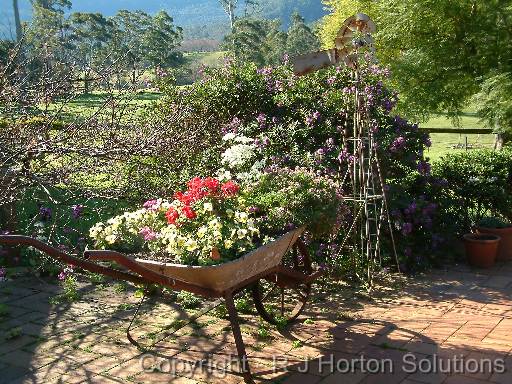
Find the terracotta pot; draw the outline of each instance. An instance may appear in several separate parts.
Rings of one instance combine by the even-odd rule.
[[[497,228],[477,227],[478,233],[489,234],[495,235],[501,238],[498,248],[497,261],[512,261],[512,227],[504,228]]]
[[[482,234],[477,233],[473,234],[468,234],[464,235],[464,240],[468,261],[470,265],[481,268],[491,268],[495,263],[500,237],[492,234]]]

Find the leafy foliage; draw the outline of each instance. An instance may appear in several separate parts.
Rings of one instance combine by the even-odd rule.
[[[335,232],[338,218],[347,212],[341,209],[346,208],[337,194],[337,186],[330,179],[318,176],[307,170],[282,168],[271,173],[264,174],[254,185],[250,186],[246,196],[248,204],[254,208],[259,217],[259,225],[262,232],[270,234],[279,234],[286,228],[305,225],[310,232],[316,237],[321,237]]]
[[[460,111],[471,96],[479,90],[480,84],[494,72],[506,73],[511,71],[512,33],[512,8],[503,0],[480,0],[474,1],[456,0],[406,1],[388,0],[377,1],[365,0],[352,1],[344,0],[323,0],[332,10],[331,14],[324,18],[321,29],[322,42],[324,46],[332,46],[337,32],[346,18],[357,12],[365,12],[373,18],[379,28],[376,37],[377,53],[384,65],[389,65],[394,75],[393,83],[402,96],[401,109],[409,114],[421,116],[437,110],[447,111],[453,115]]]
[[[474,102],[477,107],[477,112],[490,128],[494,128],[496,132],[512,134],[512,72],[498,74],[489,78],[482,83],[480,91],[473,97]]]
[[[508,150],[501,151],[480,150],[470,152],[448,155],[434,163],[433,174],[443,182],[443,188],[439,191],[437,199],[443,212],[452,217],[450,220],[455,226],[456,233],[462,234],[466,232],[484,216],[491,214],[503,217],[510,221],[512,220],[512,191],[511,187],[512,175],[512,152]]]

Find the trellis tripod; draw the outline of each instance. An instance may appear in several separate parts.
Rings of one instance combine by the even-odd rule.
[[[380,165],[376,143],[368,109],[367,96],[361,88],[362,82],[359,64],[362,47],[370,55],[374,53],[372,33],[376,30],[375,24],[367,15],[358,14],[346,20],[335,40],[336,48],[329,50],[300,56],[294,59],[294,71],[299,76],[332,65],[343,63],[353,70],[352,76],[354,109],[352,127],[346,118],[343,140],[343,147],[349,149],[344,169],[340,167],[341,187],[344,192],[344,200],[351,205],[351,220],[336,258],[342,257],[340,253],[348,249],[351,253],[353,266],[357,267],[357,255],[366,266],[366,278],[371,287],[374,268],[382,259],[381,251],[382,233],[387,221],[393,254],[398,268],[399,266],[393,230],[388,208],[383,177]]]

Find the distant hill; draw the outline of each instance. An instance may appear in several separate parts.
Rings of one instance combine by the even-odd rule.
[[[228,19],[218,0],[110,0],[106,1],[96,0],[72,0],[73,4],[72,12],[99,12],[107,16],[111,16],[121,9],[135,10],[141,9],[149,13],[154,13],[162,9],[166,10],[175,20],[177,24],[184,27],[187,34],[200,33],[195,37],[206,38],[210,37],[215,38],[227,31]],[[262,17],[281,19],[284,27],[288,26],[291,14],[296,10],[309,22],[314,21],[326,14],[320,0],[260,0],[259,13]],[[9,36],[14,29],[11,0],[0,0],[0,35]],[[20,12],[23,20],[29,20],[31,16],[31,6],[29,0],[19,0]],[[244,0],[240,0],[239,14],[245,9]],[[212,31],[210,35],[208,33],[210,26]]]

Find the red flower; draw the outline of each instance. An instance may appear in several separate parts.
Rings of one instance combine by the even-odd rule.
[[[221,189],[224,195],[227,196],[233,196],[237,194],[239,192],[240,188],[237,184],[232,181],[228,181],[222,185]]]
[[[189,190],[196,190],[200,188],[201,188],[203,180],[199,177],[193,177],[187,184]]]
[[[166,213],[165,215],[168,223],[170,224],[174,224],[175,225],[178,218],[179,218],[179,214],[177,210],[175,208],[171,207],[170,207]]]
[[[197,216],[194,210],[189,206],[185,206],[182,210],[183,213],[188,219],[192,220],[196,218]]]
[[[211,193],[213,193],[217,192],[220,185],[219,179],[218,181],[217,179],[210,177],[209,177],[203,180],[203,187],[207,188]]]

